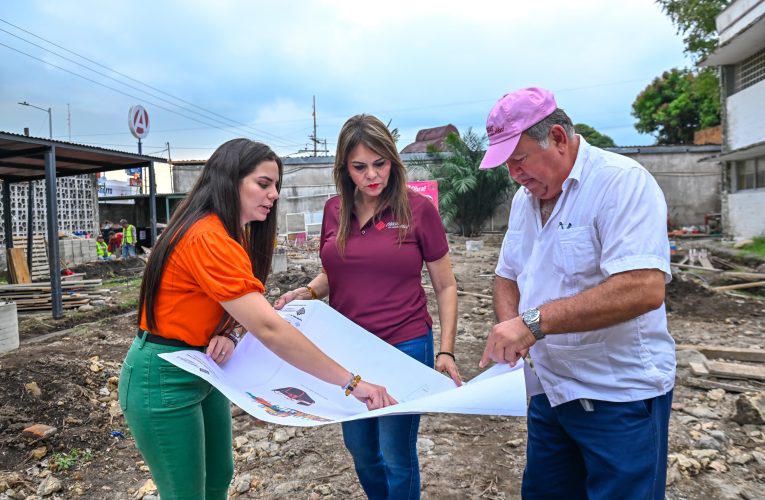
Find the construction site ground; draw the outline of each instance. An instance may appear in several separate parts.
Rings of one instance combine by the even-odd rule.
[[[134,336],[141,261],[119,263],[93,264],[86,274],[104,278],[104,286],[112,289],[110,305],[87,312],[69,312],[62,321],[42,313],[20,316],[20,349],[0,355],[0,499],[60,498],[117,499],[157,498],[157,492],[116,403],[117,378],[123,358]],[[735,422],[738,398],[759,396],[716,388],[700,388],[685,382],[691,377],[685,354],[678,369],[670,427],[670,453],[667,494],[669,499],[765,499],[765,426],[754,417],[751,424]],[[339,424],[309,428],[293,428],[264,423],[234,407],[233,411],[235,474],[230,491],[230,498],[363,498],[348,452],[343,448]],[[520,498],[520,483],[525,461],[525,418],[435,414],[423,416],[419,438],[419,450],[423,498],[442,499],[486,498],[499,499]],[[701,286],[709,279],[692,274],[678,274],[666,290],[670,330],[678,344],[701,344],[760,349],[765,331],[765,302],[762,298],[714,292]],[[463,378],[470,379],[479,373],[478,362],[493,320],[491,299],[465,294],[459,296],[459,324],[456,355]],[[483,249],[466,252],[466,239],[450,236],[452,262],[460,291],[489,296],[502,235],[482,235]],[[307,283],[319,269],[315,256],[294,252],[287,272],[272,276],[268,284],[269,301],[287,290]],[[759,380],[708,380],[741,385],[762,393],[765,383]],[[23,431],[36,423],[55,428],[48,436],[40,429],[37,436]],[[431,311],[435,315],[433,292],[428,289]]]

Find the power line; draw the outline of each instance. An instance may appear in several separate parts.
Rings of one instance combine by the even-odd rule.
[[[44,60],[0,42],[0,46],[2,46],[38,61],[83,79],[90,82],[131,98],[136,99],[143,100],[155,107],[207,126],[218,129],[227,133],[231,133],[226,128],[200,120],[191,116],[186,115],[177,111],[155,103],[113,87],[97,81],[75,72]],[[298,143],[280,144],[284,147],[297,144]]]
[[[242,126],[262,136],[268,136],[275,140],[285,141],[292,146],[297,143],[292,143],[287,139],[253,127],[242,122],[237,121],[168,93],[118,71],[44,38],[0,18],[0,21],[49,44],[59,48],[73,55],[146,87],[212,115],[222,118],[228,122]],[[205,116],[195,111],[188,109],[161,97],[126,83],[120,81],[110,76],[79,63],[6,30],[0,28],[0,30],[23,41],[95,73],[110,79],[120,84],[147,94],[169,104],[191,112],[209,120],[211,119],[228,126],[232,126],[216,118]]]
[[[211,119],[225,126],[231,126],[230,124],[217,119],[205,116],[193,110],[184,108],[169,100],[156,95],[130,84],[122,82],[102,72],[97,71],[80,63],[32,42],[29,41],[4,29],[0,28],[0,32],[4,32],[29,44],[39,48],[58,57],[83,68],[129,88],[142,92],[168,104],[193,113],[205,119]]]

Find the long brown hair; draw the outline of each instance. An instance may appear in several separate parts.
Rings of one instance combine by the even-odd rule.
[[[265,284],[270,271],[277,224],[277,200],[273,201],[273,206],[265,221],[251,221],[242,228],[239,189],[242,179],[251,173],[263,161],[276,161],[279,171],[277,189],[281,188],[283,168],[281,160],[267,145],[242,138],[231,140],[220,146],[208,160],[190,193],[177,207],[161,237],[155,243],[145,269],[139,296],[139,327],[142,314],[145,310],[148,330],[156,330],[155,303],[165,266],[176,246],[194,223],[207,215],[214,214],[218,216],[230,237],[240,243],[249,255],[254,276]],[[230,328],[234,322],[225,312],[215,333],[220,333]]]
[[[373,218],[373,222],[379,218],[379,214],[387,207],[391,208],[394,220],[399,224],[399,242],[403,239],[412,224],[412,216],[408,196],[406,170],[396,148],[395,140],[386,125],[373,115],[360,114],[352,117],[345,122],[339,134],[333,172],[336,188],[340,196],[340,220],[336,242],[339,252],[343,255],[350,228],[350,220],[353,209],[356,187],[348,171],[348,156],[356,146],[363,144],[381,157],[391,162],[390,176],[387,185],[379,197]]]

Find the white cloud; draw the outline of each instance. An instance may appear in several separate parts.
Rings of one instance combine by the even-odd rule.
[[[351,114],[371,112],[401,128],[401,146],[413,140],[417,129],[452,123],[464,131],[470,126],[480,129],[493,102],[508,90],[534,84],[551,88],[575,120],[603,128],[619,142],[626,144],[651,142],[631,129],[630,105],[640,90],[664,70],[688,64],[674,28],[652,0],[615,3],[611,0],[508,2],[478,0],[468,3],[449,0],[350,2],[343,0],[308,0],[285,3],[238,0],[136,1],[122,3],[71,0],[61,2],[11,0],[1,18],[167,92],[263,132],[257,135],[284,154],[306,143],[312,130],[311,97],[317,97],[318,136],[333,144],[340,126]],[[66,137],[65,104],[71,103],[73,134],[110,133],[112,142],[128,144],[124,114],[134,100],[0,47],[0,94],[7,103],[25,99],[54,107],[54,135]],[[161,109],[170,105],[143,94],[143,102],[153,116],[152,144],[170,142],[182,147],[213,147],[245,130],[219,130],[217,118],[194,115],[202,124]],[[15,104],[0,116],[0,129],[16,131],[39,119]],[[25,44],[0,32],[0,42],[21,48]],[[79,73],[87,73],[48,54],[44,58]],[[92,79],[116,88],[115,83],[88,73]],[[25,47],[39,57],[44,51]],[[198,158],[205,150],[188,153]],[[121,88],[127,93],[138,95],[136,90]],[[208,126],[206,130],[178,130]],[[99,136],[80,138],[96,142]]]

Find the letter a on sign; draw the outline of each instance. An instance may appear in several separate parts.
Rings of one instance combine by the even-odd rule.
[[[133,136],[139,139],[141,139],[147,136],[149,131],[149,117],[147,111],[140,104],[130,107],[128,121],[130,130]]]

